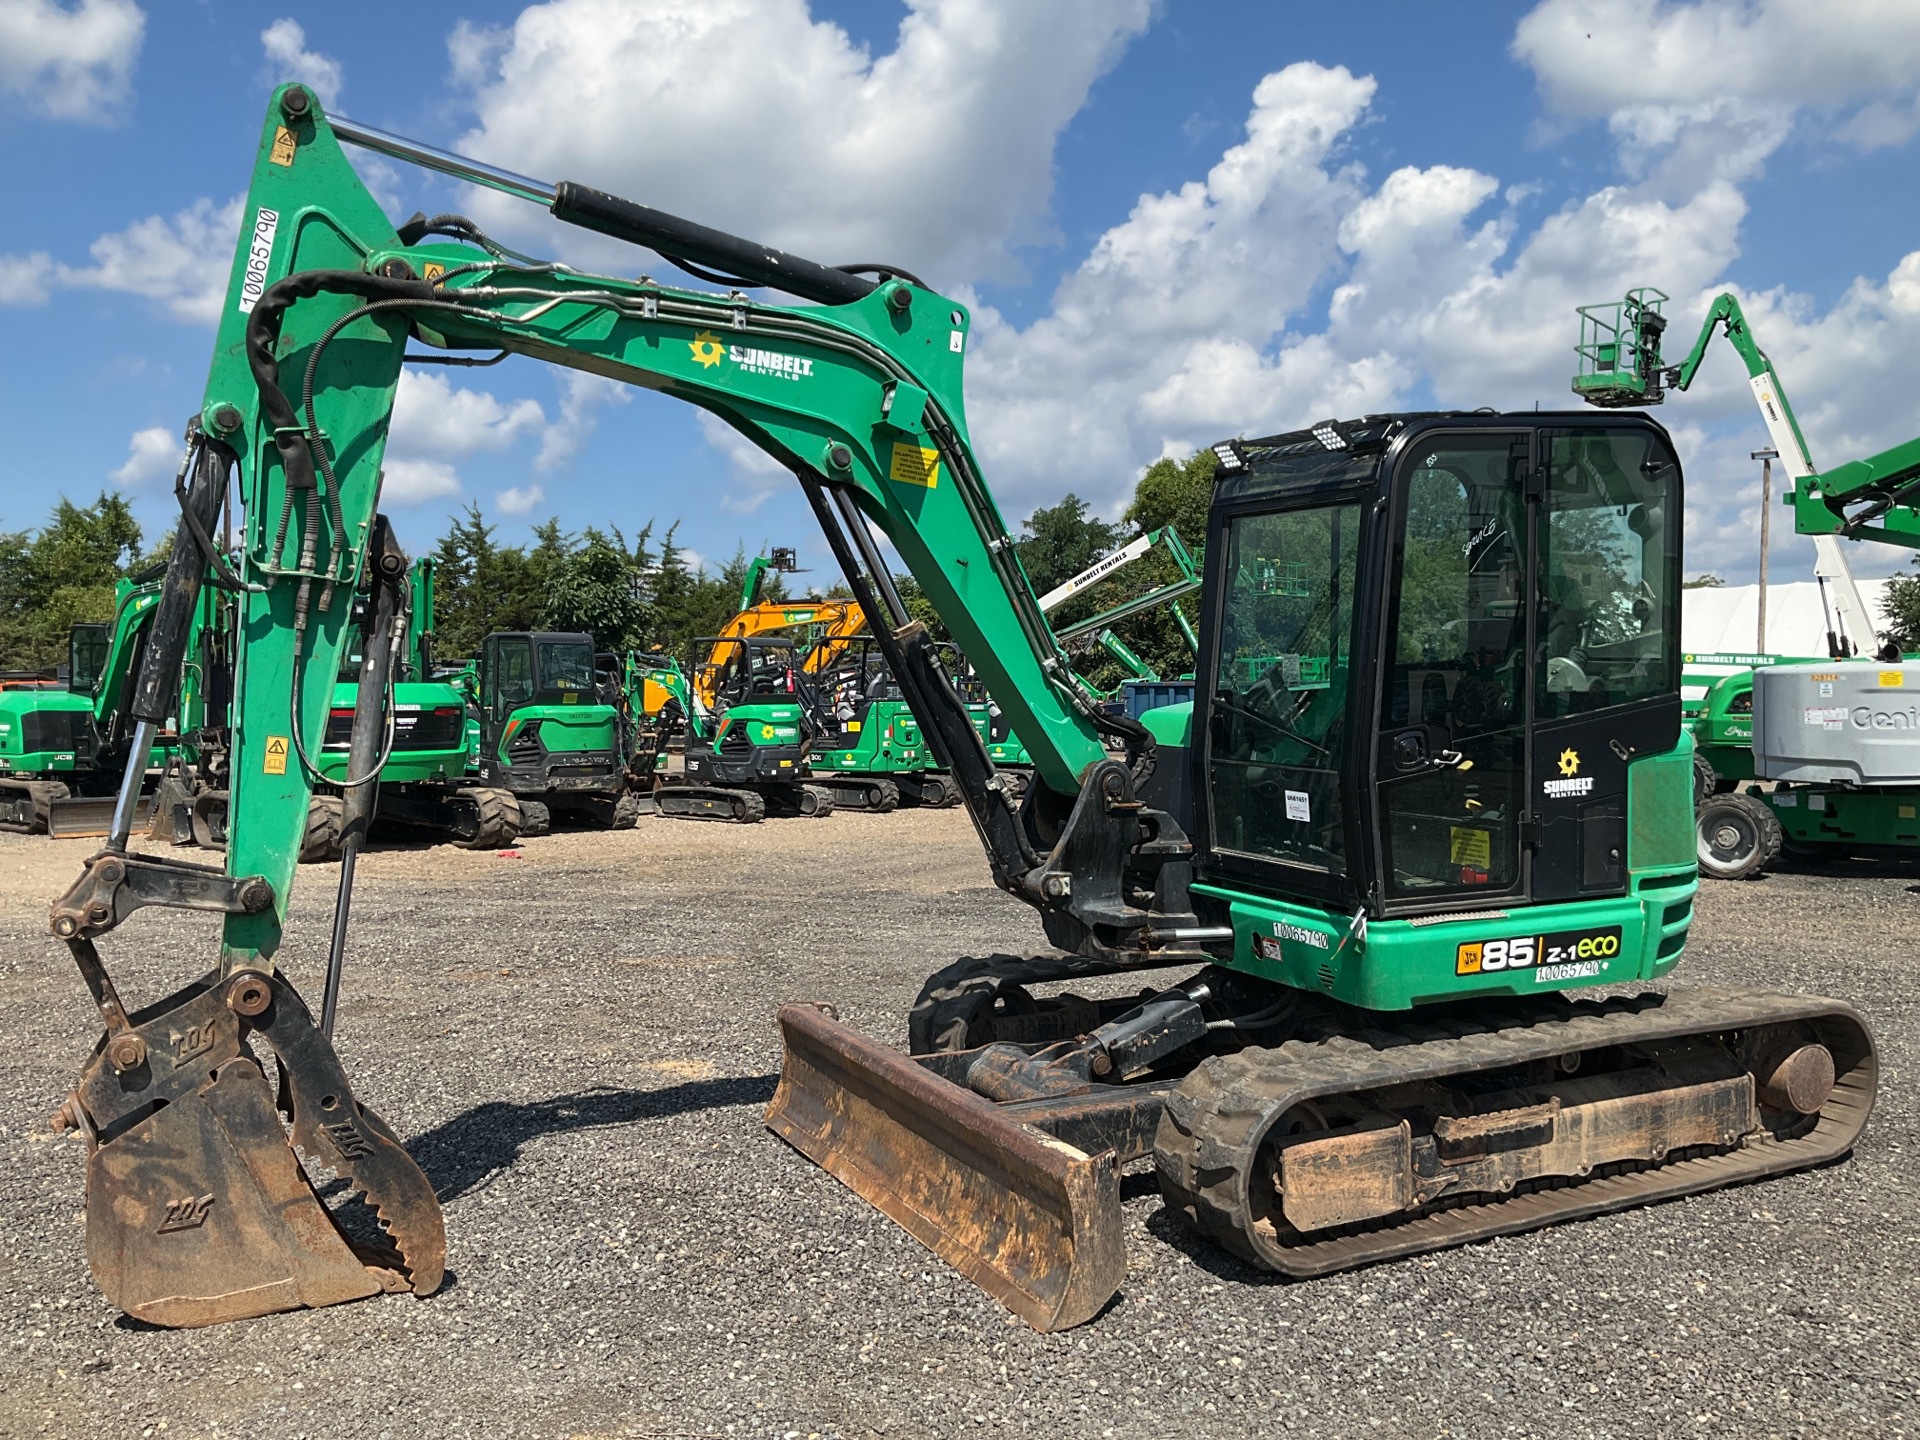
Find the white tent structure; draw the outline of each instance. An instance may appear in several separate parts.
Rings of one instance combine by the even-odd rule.
[[[1682,593],[1682,648],[1685,655],[1772,656],[1818,658],[1828,655],[1827,634],[1832,603],[1830,597],[1824,611],[1818,581],[1771,583],[1767,591],[1767,630],[1763,643],[1758,631],[1758,585],[1691,588]],[[1856,582],[1862,598],[1878,622],[1886,579],[1863,579]],[[1872,655],[1873,636],[1850,636],[1863,655]]]

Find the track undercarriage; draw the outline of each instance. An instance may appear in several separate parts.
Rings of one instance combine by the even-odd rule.
[[[1101,972],[1102,967],[1060,956],[957,967],[932,980],[914,1014],[912,1059],[868,1041],[809,1006],[780,1011],[787,1055],[768,1125],[1042,1330],[1088,1320],[1125,1278],[1116,1171],[1151,1158],[1167,1203],[1203,1234],[1256,1266],[1294,1277],[1313,1276],[1804,1168],[1845,1155],[1865,1124],[1878,1073],[1866,1025],[1849,1006],[1815,998],[1704,988],[1585,1002],[1549,997],[1391,1015],[1361,1011],[1210,968],[1176,986],[1123,999],[1032,998],[1025,984]],[[1006,1137],[1028,1126],[1057,1147],[1029,1157]],[[980,1229],[976,1216],[1018,1214],[1017,1235]]]
[[[812,783],[741,785],[714,785],[662,780],[653,793],[655,812],[670,818],[718,821],[732,823],[756,823],[768,817],[824,818],[832,814],[836,806],[835,793],[824,785]]]

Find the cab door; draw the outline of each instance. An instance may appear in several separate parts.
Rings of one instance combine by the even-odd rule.
[[[1541,432],[1533,667],[1533,802],[1540,832],[1531,889],[1534,900],[1562,900],[1624,893],[1627,883],[1629,766],[1636,757],[1671,751],[1679,736],[1680,469],[1665,433],[1650,425],[1552,428]]]
[[[1532,543],[1526,482],[1530,465],[1530,435],[1524,430],[1477,429],[1419,435],[1399,461],[1393,487],[1395,517],[1382,663],[1374,795],[1383,901],[1390,910],[1498,902],[1524,893],[1526,885],[1529,582]]]

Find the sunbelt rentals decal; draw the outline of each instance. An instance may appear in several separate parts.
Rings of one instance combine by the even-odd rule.
[[[1558,759],[1559,778],[1549,779],[1543,782],[1543,792],[1546,797],[1556,799],[1580,797],[1591,793],[1594,783],[1593,776],[1579,776],[1580,758],[1577,751],[1569,748],[1562,751]]]
[[[726,361],[747,372],[795,381],[812,377],[813,359],[750,346],[724,343],[710,331],[702,330],[690,343],[692,359],[704,368],[712,368]]]

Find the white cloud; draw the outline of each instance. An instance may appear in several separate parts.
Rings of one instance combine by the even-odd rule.
[[[239,229],[243,198],[237,196],[222,206],[204,197],[170,217],[148,216],[123,230],[99,237],[89,249],[95,263],[88,267],[58,266],[57,281],[61,286],[127,292],[161,305],[173,318],[192,323],[213,324],[224,299]]]
[[[47,302],[56,273],[56,267],[50,256],[43,251],[24,255],[0,256],[0,305],[39,305]]]
[[[339,62],[328,56],[307,49],[304,28],[292,18],[282,18],[269,25],[260,35],[267,66],[269,84],[297,81],[309,86],[319,98],[323,107],[329,110],[335,105],[343,85],[343,71]]]
[[[170,216],[151,215],[96,239],[89,248],[93,265],[77,266],[57,262],[44,252],[0,257],[0,305],[35,305],[45,303],[56,289],[92,289],[128,293],[157,304],[173,318],[190,323],[213,324],[224,299],[238,235],[243,197],[236,196],[222,206],[205,197]]]
[[[1149,19],[1153,0],[1083,0],[1066,6],[1021,0],[911,0],[891,52],[873,56],[834,24],[814,19],[805,0],[552,0],[524,10],[509,29],[458,26],[448,44],[455,81],[470,88],[478,123],[456,148],[520,172],[586,183],[829,263],[895,261],[939,284],[1013,271],[1007,245],[1046,237],[1054,141],[1124,45]],[[472,203],[492,220],[512,226],[527,208],[476,194]]]
[[[792,484],[792,474],[775,459],[712,413],[702,409],[698,415],[699,428],[705,441],[724,458],[733,485],[718,500],[722,512],[743,515],[755,514],[773,495]]]
[[[22,96],[31,107],[52,118],[114,123],[124,118],[123,104],[130,97],[132,72],[142,45],[145,15],[132,0],[80,0],[71,6],[47,0],[0,0],[0,91]]]
[[[459,495],[462,485],[454,467],[442,461],[389,457],[384,464],[384,476],[380,499],[382,506],[409,508],[434,500]]]
[[[990,473],[1014,512],[1071,488],[1109,510],[1128,491],[1140,465],[1165,450],[1307,421],[1335,411],[1377,408],[1396,390],[1399,375],[1391,359],[1344,366],[1287,329],[1339,258],[1341,224],[1365,197],[1361,175],[1339,166],[1338,145],[1372,100],[1374,81],[1305,62],[1265,77],[1256,89],[1244,139],[1225,152],[1203,180],[1139,199],[1127,220],[1107,232],[1056,291],[1050,315],[1019,331],[990,308],[977,309],[971,336],[969,413]]]
[[[502,514],[514,516],[526,515],[545,499],[545,490],[540,486],[536,484],[522,487],[510,487],[495,493],[495,506]]]
[[[183,441],[175,432],[163,427],[149,427],[135,432],[130,439],[128,460],[111,472],[109,478],[121,489],[135,489],[176,474],[183,449]]]
[[[1534,69],[1546,101],[1564,113],[1599,117],[1636,105],[1685,105],[1724,97],[1802,105],[1841,105],[1870,93],[1912,93],[1920,84],[1920,8],[1905,0],[1714,0],[1544,0],[1517,25],[1513,53]]]
[[[597,424],[596,410],[603,405],[628,403],[632,397],[630,387],[619,382],[583,371],[567,370],[562,374],[560,415],[546,428],[535,464],[538,470],[546,474],[569,463],[592,434]]]
[[[545,423],[545,414],[538,401],[526,397],[504,403],[489,392],[455,386],[445,373],[406,368],[401,372],[389,438],[390,447],[404,457],[465,457],[479,452],[503,450],[524,437],[540,433]]]
[[[1808,117],[1829,127],[1835,138],[1861,148],[1903,143],[1920,127],[1920,7],[1907,0],[1620,0],[1544,0],[1517,25],[1512,52],[1534,70],[1544,101],[1559,114],[1576,119],[1606,119],[1631,170],[1681,196],[1713,179],[1746,179]]]

